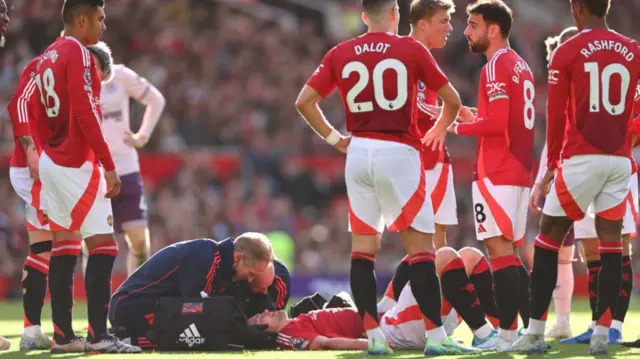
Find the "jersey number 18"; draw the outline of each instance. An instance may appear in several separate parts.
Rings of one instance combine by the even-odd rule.
[[[58,96],[55,91],[55,80],[53,72],[51,68],[47,68],[43,73],[42,79],[39,73],[35,76],[35,80],[39,90],[40,94],[41,100],[46,110],[47,116],[51,118],[57,117],[59,113],[60,105],[60,100]]]

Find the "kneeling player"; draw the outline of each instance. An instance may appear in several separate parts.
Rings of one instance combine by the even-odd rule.
[[[255,279],[273,265],[273,252],[267,237],[258,233],[245,233],[233,240],[229,239],[219,242],[208,239],[197,239],[178,243],[164,248],[155,254],[127,279],[117,290],[110,300],[108,316],[112,326],[125,333],[120,336],[130,337],[134,345],[146,344],[144,338],[152,323],[157,301],[163,297],[175,297],[192,298],[227,293],[234,280],[247,280],[249,285],[253,285]]]

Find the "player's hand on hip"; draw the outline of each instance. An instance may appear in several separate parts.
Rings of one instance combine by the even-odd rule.
[[[447,128],[441,129],[437,127],[432,127],[422,139],[423,144],[428,147],[433,151],[442,151],[444,147],[444,143],[447,133]]]
[[[351,140],[351,136],[347,136],[342,138],[338,141],[334,147],[343,153],[347,153],[347,150]]]
[[[121,182],[118,176],[114,170],[110,171],[105,171],[104,176],[106,181],[107,187],[107,192],[105,196],[107,198],[112,198],[116,196],[120,193],[121,186]]]
[[[137,148],[141,148],[145,146],[148,141],[148,139],[143,135],[137,133],[133,133],[129,128],[125,132],[124,142],[131,147]]]

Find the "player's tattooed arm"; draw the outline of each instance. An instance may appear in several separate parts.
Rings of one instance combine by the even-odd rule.
[[[19,140],[23,147],[25,151],[32,151],[30,150],[36,151],[36,147],[32,137],[30,136],[21,136],[20,135]]]

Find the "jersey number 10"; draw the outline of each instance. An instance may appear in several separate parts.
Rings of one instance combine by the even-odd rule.
[[[618,63],[614,63],[610,64],[603,69],[601,73],[597,62],[588,62],[584,64],[584,69],[590,76],[590,85],[589,108],[590,112],[600,112],[600,99],[605,110],[611,115],[615,116],[620,115],[624,112],[627,94],[629,89],[630,81],[630,73],[626,67]],[[610,99],[610,81],[613,74],[619,75],[621,79],[620,88],[620,102],[615,105],[611,104]]]
[[[401,108],[406,104],[408,97],[408,89],[407,91],[408,79],[407,68],[402,62],[396,59],[386,59],[381,61],[374,67],[373,74],[373,89],[376,103],[381,110],[394,111]],[[351,113],[359,113],[370,112],[374,110],[373,101],[360,102],[356,102],[355,99],[366,87],[369,83],[370,75],[368,68],[362,62],[356,61],[352,61],[345,65],[342,72],[342,78],[346,79],[350,77],[351,73],[357,72],[359,76],[359,80],[347,94],[345,99]],[[393,70],[397,77],[397,94],[395,99],[390,100],[386,98],[384,92],[383,75],[386,70]]]
[[[39,90],[40,94],[41,100],[46,110],[47,116],[51,118],[58,116],[60,108],[60,100],[58,96],[55,91],[55,80],[53,72],[51,68],[47,68],[43,73],[42,80],[39,73],[35,76],[35,80]]]

